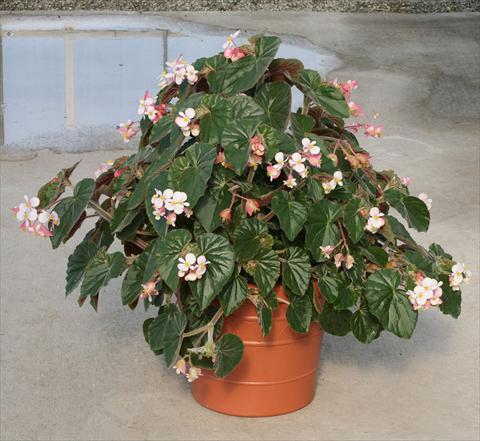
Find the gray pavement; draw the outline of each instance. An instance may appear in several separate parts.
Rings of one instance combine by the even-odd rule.
[[[467,262],[474,274],[471,282],[463,291],[463,313],[457,321],[432,310],[422,314],[414,337],[408,342],[386,335],[367,347],[351,338],[325,337],[316,397],[311,405],[293,414],[270,418],[244,419],[215,414],[199,406],[191,399],[188,385],[163,365],[163,359],[154,357],[143,341],[141,327],[145,314],[121,306],[119,279],[110,284],[102,295],[98,314],[86,307],[79,310],[74,297],[64,300],[63,288],[66,259],[75,246],[73,241],[54,253],[47,242],[21,234],[7,209],[18,203],[24,193],[29,194],[61,168],[83,158],[75,177],[92,174],[98,163],[119,155],[120,151],[62,155],[44,151],[29,160],[1,161],[1,298],[1,415],[0,439],[5,440],[381,440],[479,440],[479,114],[479,16],[475,14],[426,15],[412,16],[256,12],[249,13],[174,13],[161,16],[236,29],[264,30],[307,38],[313,45],[333,51],[343,64],[328,76],[358,79],[361,85],[355,96],[368,113],[379,111],[386,128],[383,140],[366,142],[377,168],[394,168],[399,174],[411,176],[413,193],[426,192],[433,198],[431,231],[417,236],[422,243],[439,242],[459,260]]]

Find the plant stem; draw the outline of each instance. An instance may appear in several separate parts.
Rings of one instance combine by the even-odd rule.
[[[184,338],[193,336],[208,331],[208,329],[216,324],[223,314],[223,309],[220,308],[215,314],[211,320],[205,325],[194,330],[183,333]]]

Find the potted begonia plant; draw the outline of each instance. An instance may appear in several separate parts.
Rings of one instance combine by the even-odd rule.
[[[69,182],[76,165],[61,171],[33,196],[13,209],[22,230],[50,239],[53,249],[70,239],[85,221],[93,224],[67,261],[66,295],[80,286],[79,305],[87,301],[97,310],[100,290],[112,279],[124,275],[121,291],[122,303],[133,309],[141,302],[149,316],[143,324],[144,339],[156,355],[163,354],[167,366],[186,376],[192,384],[194,397],[206,407],[230,414],[255,416],[285,413],[305,406],[313,397],[323,331],[341,337],[351,332],[361,343],[370,343],[386,330],[401,338],[411,338],[420,312],[434,307],[457,319],[460,313],[461,297],[460,286],[469,276],[469,271],[435,243],[427,249],[417,244],[405,226],[424,232],[429,228],[431,200],[424,194],[410,195],[408,177],[399,177],[392,170],[376,171],[356,135],[379,138],[383,128],[371,122],[345,122],[347,118],[364,116],[361,107],[350,99],[357,82],[327,81],[295,59],[274,58],[281,40],[274,36],[256,36],[240,45],[235,44],[238,32],[229,36],[221,53],[189,64],[181,56],[166,66],[156,95],[145,92],[138,109],[140,120],[119,125],[118,129],[127,143],[140,131],[138,152],[101,165],[94,177],[81,180],[74,186]],[[301,92],[304,105],[292,109],[292,87]],[[115,240],[121,241],[125,253],[107,251]],[[73,194],[63,196],[72,186]]]

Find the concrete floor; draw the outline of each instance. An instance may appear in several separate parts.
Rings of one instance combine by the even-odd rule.
[[[1,440],[314,440],[479,440],[479,123],[479,15],[418,16],[279,13],[258,13],[253,14],[171,13],[172,19],[199,20],[232,29],[241,28],[264,30],[307,37],[312,43],[332,49],[345,64],[330,76],[360,80],[357,99],[369,112],[381,111],[386,134],[382,140],[364,144],[372,151],[377,168],[391,168],[413,179],[412,192],[426,192],[433,198],[432,225],[429,235],[417,235],[422,243],[438,242],[473,269],[473,279],[463,292],[463,313],[457,321],[432,310],[422,314],[413,340],[405,341],[386,335],[367,347],[351,338],[325,337],[316,398],[310,406],[294,414],[266,419],[241,419],[213,413],[197,405],[190,396],[188,385],[163,365],[163,359],[155,358],[143,341],[141,329],[144,313],[140,310],[132,312],[120,305],[118,279],[103,292],[98,313],[87,307],[79,310],[74,298],[64,299],[63,287],[66,258],[75,246],[73,241],[54,253],[47,242],[20,234],[7,210],[62,168],[84,158],[75,176],[91,175],[99,163],[120,153],[99,152],[84,154],[56,154],[45,152],[30,160],[1,163]]]

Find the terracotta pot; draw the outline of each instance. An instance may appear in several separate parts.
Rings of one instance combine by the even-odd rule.
[[[295,411],[309,404],[314,397],[317,380],[316,375],[323,336],[323,331],[317,323],[313,323],[308,333],[304,334],[296,333],[290,328],[286,319],[287,304],[280,303],[279,308],[274,312],[272,329],[268,337],[263,337],[260,330],[256,308],[248,301],[226,319],[221,333],[232,333],[238,335],[244,342],[244,354],[240,363],[234,371],[225,378],[216,378],[211,371],[203,371],[204,375],[192,384],[192,394],[196,401],[209,409],[230,415],[255,417],[279,415]],[[279,297],[288,299],[282,287],[278,287],[274,290]]]

